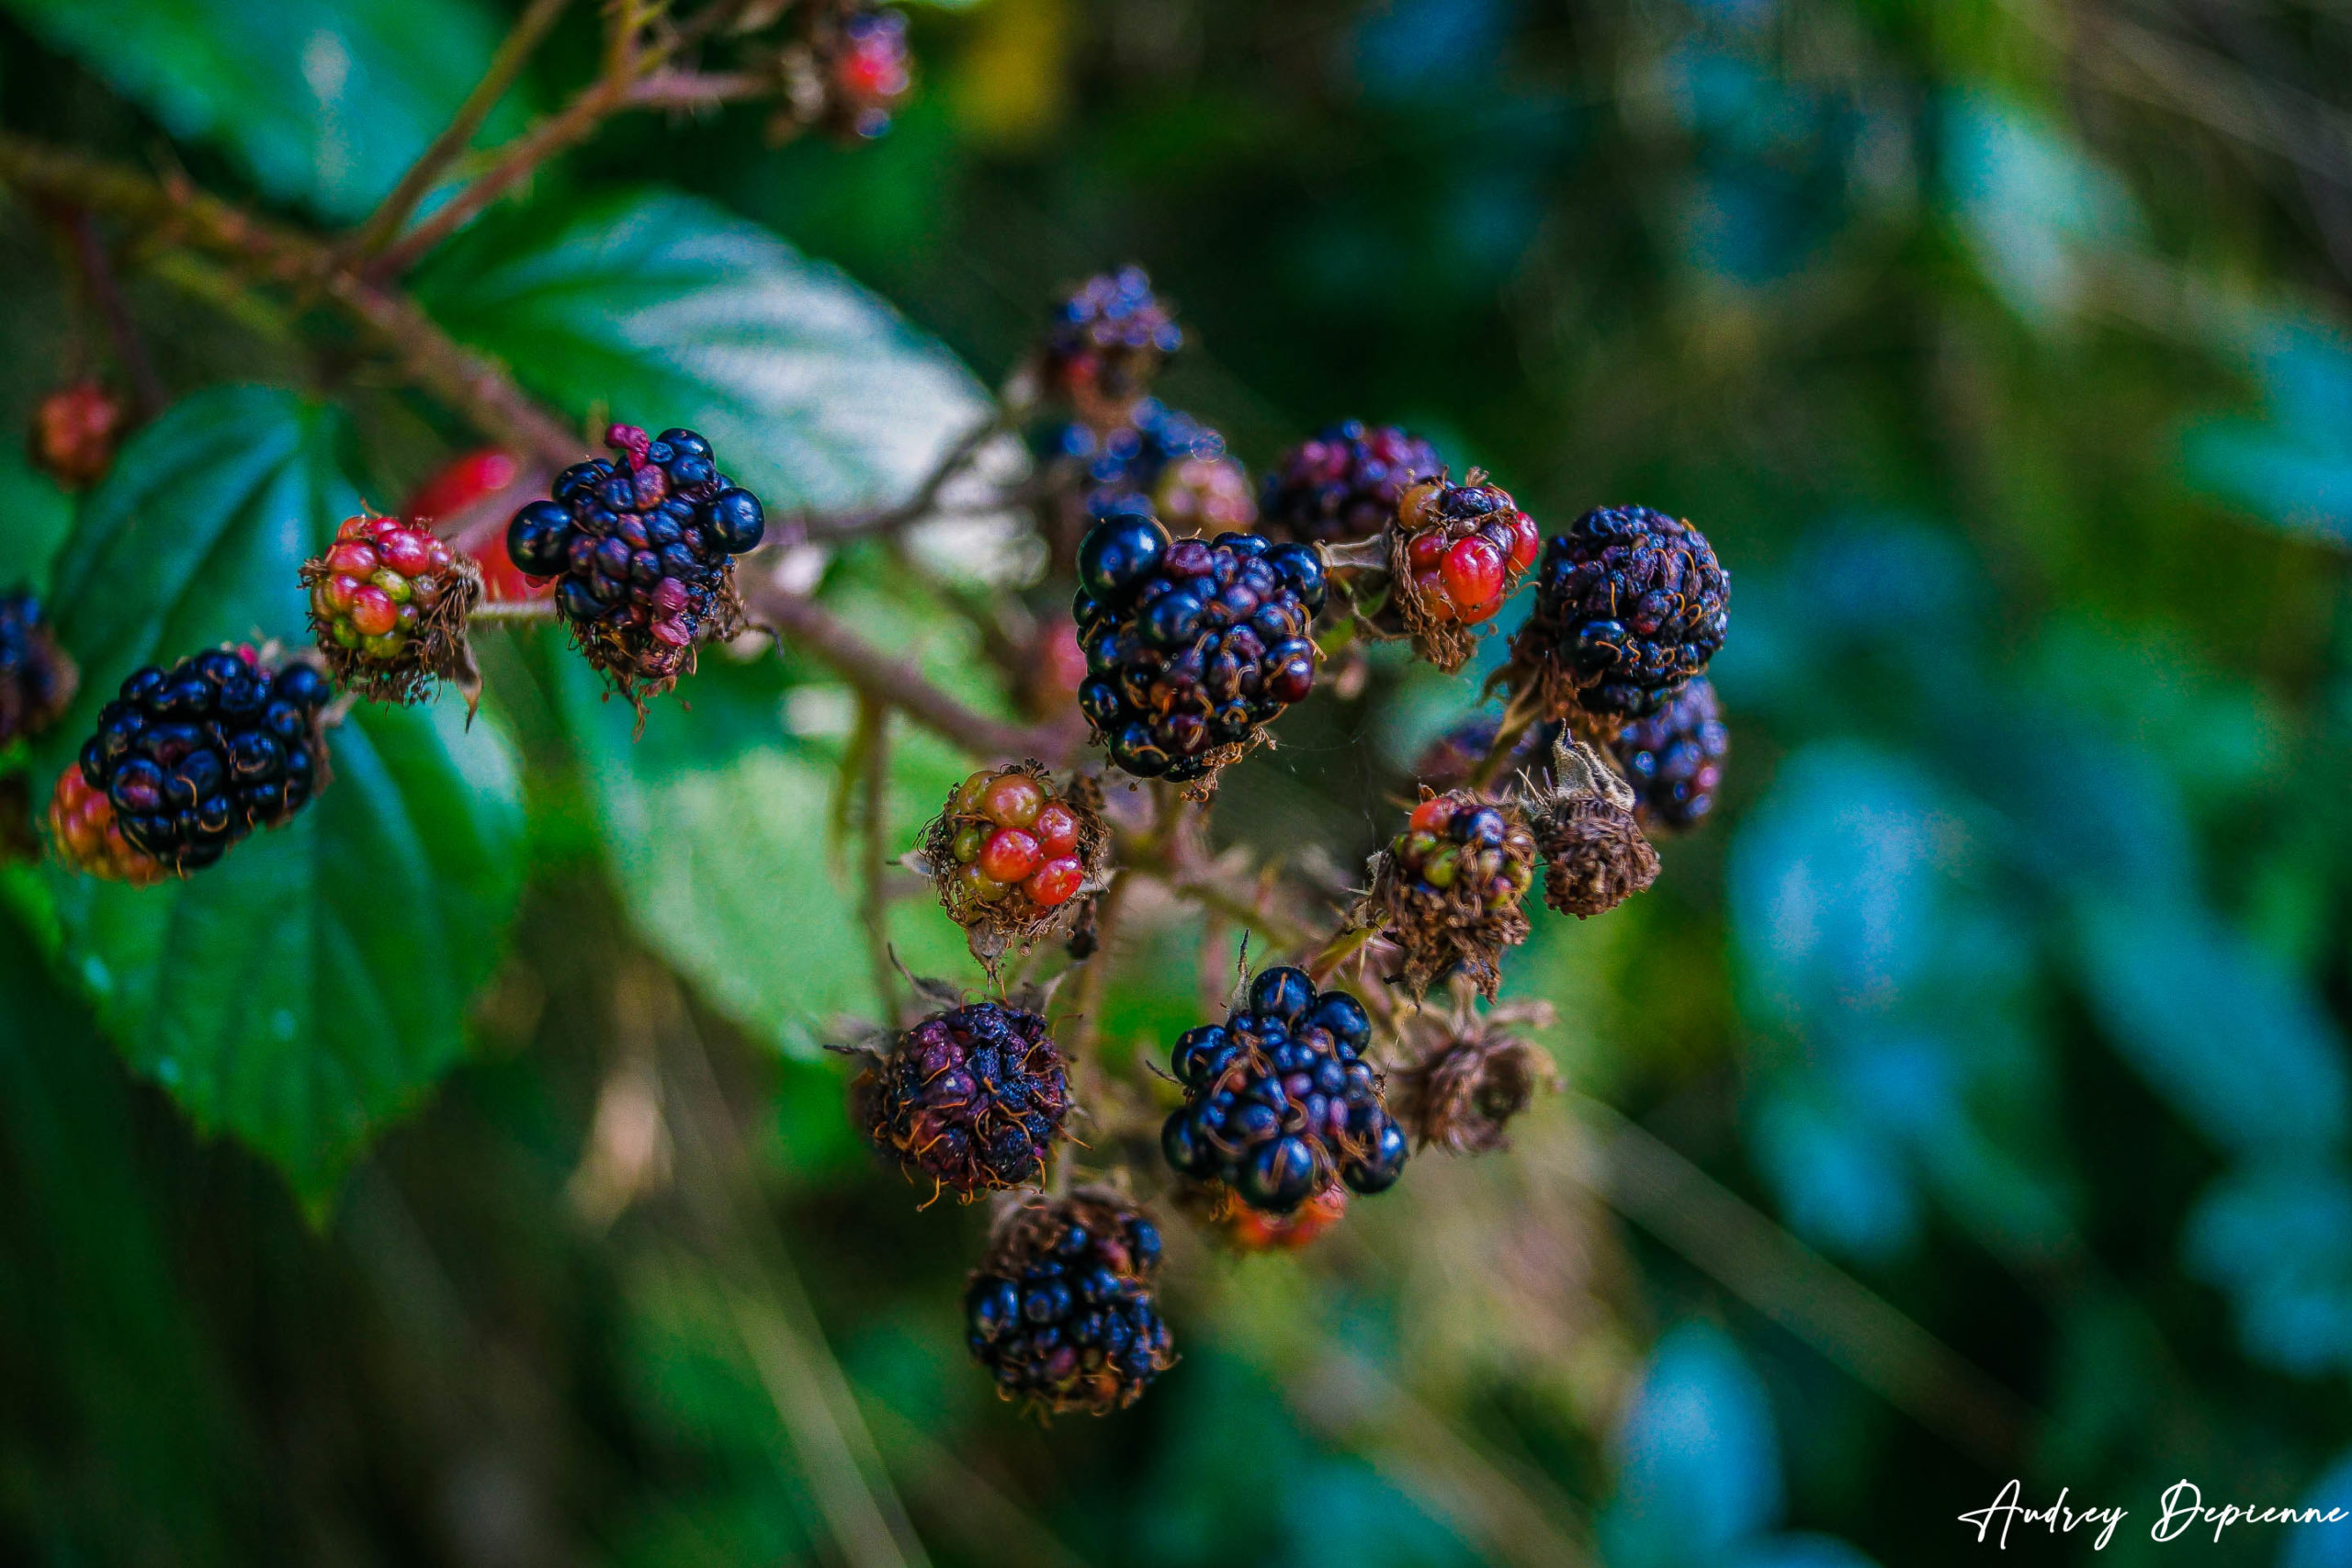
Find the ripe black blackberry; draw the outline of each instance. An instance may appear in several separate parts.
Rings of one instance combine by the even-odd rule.
[[[638,427],[616,424],[605,437],[619,460],[596,459],[565,469],[555,480],[552,500],[530,502],[515,513],[507,534],[508,553],[520,570],[536,577],[561,577],[555,602],[582,653],[630,700],[666,690],[694,668],[697,646],[740,631],[743,614],[735,588],[733,557],[756,547],[764,535],[763,511],[757,498],[718,472],[708,443],[691,430],[673,429],[650,438]]]
[[[1645,507],[1596,508],[1546,544],[1537,572],[1537,593],[1532,612],[1512,642],[1512,661],[1502,676],[1519,692],[1532,691],[1545,717],[1563,718],[1577,711],[1607,726],[1652,714],[1688,682],[1702,674],[1727,631],[1729,581],[1704,536],[1691,525]]]
[[[1415,480],[1437,475],[1442,468],[1431,444],[1396,426],[1369,426],[1356,419],[1330,426],[1284,454],[1264,480],[1260,513],[1263,531],[1272,538],[1306,543],[1334,543],[1376,536],[1396,517],[1400,498]]]
[[[1267,1213],[1286,1214],[1339,1179],[1361,1194],[1384,1191],[1398,1179],[1408,1150],[1405,1134],[1384,1104],[1378,1075],[1362,1056],[1370,1041],[1371,1022],[1362,1004],[1341,991],[1317,994],[1305,970],[1276,966],[1256,976],[1245,1002],[1223,1023],[1186,1031],[1171,1054],[1171,1071],[1185,1091],[1186,1102],[1162,1126],[1162,1150],[1174,1171],[1196,1181],[1222,1183],[1241,1203]]]
[[[1133,1404],[1155,1378],[1175,1362],[1171,1336],[1159,1315],[1149,1284],[1162,1255],[1159,1228],[1121,1195],[1102,1190],[1082,1190],[1061,1201],[1031,1200],[1007,1217],[965,1294],[967,1347],[995,1379],[999,1395],[1046,1415],[1082,1412],[1100,1416]]]
[[[0,748],[43,731],[57,719],[71,702],[78,684],[77,668],[50,633],[38,599],[28,592],[0,594]]]
[[[1183,336],[1169,307],[1154,293],[1145,270],[1132,265],[1090,277],[1061,302],[1039,346],[1038,365],[1047,393],[1074,406],[1086,421],[1108,428],[1130,422],[1129,406],[1143,394],[1161,360],[1180,348]]]
[[[1531,928],[1521,904],[1532,881],[1538,844],[1514,806],[1466,788],[1425,797],[1413,811],[1405,829],[1371,862],[1369,886],[1353,916],[1359,926],[1378,931],[1399,947],[1402,965],[1398,979],[1418,998],[1439,979],[1458,974],[1491,998],[1499,985],[1501,953],[1525,940]]]
[[[1713,807],[1730,743],[1711,681],[1696,677],[1652,716],[1628,723],[1611,743],[1611,751],[1634,792],[1635,818],[1645,827],[1680,832],[1697,827]]]
[[[1308,632],[1326,594],[1322,564],[1313,549],[1236,533],[1171,542],[1164,526],[1132,502],[1098,520],[1078,554],[1080,589],[1073,606],[1090,672],[1079,694],[1080,706],[1115,765],[1136,777],[1201,781],[1242,754],[1272,718],[1312,690],[1317,654]]]
[[[1042,1016],[1019,1008],[982,1001],[933,1013],[899,1035],[888,1054],[875,1061],[855,1082],[854,1096],[867,1136],[895,1153],[910,1174],[920,1174],[967,1200],[985,1191],[1031,1184],[1038,1179],[1071,1105],[1066,1067]]]
[[[183,875],[210,865],[254,828],[281,826],[303,807],[327,780],[327,751],[320,719],[332,692],[326,678],[310,662],[293,662],[274,671],[249,649],[217,649],[186,659],[169,669],[147,667],[135,671],[99,713],[96,732],[80,751],[79,773],[87,789],[105,794],[124,841],[167,871]]]

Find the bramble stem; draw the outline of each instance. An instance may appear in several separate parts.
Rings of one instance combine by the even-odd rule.
[[[946,486],[967,468],[990,440],[1012,429],[1019,412],[1001,400],[989,417],[968,430],[946,450],[908,500],[891,506],[832,513],[805,513],[797,520],[805,536],[811,539],[836,539],[892,531],[932,516]]]
[[[884,883],[887,865],[888,792],[890,752],[890,709],[870,695],[863,695],[858,705],[857,734],[853,743],[862,758],[863,816],[860,868],[862,888],[860,918],[865,932],[874,985],[885,1019],[895,1027],[899,1018],[896,972],[889,947]]]
[[[526,62],[571,0],[533,0],[500,46],[490,65],[447,126],[407,170],[397,186],[344,243],[345,254],[356,257],[370,256],[392,238],[447,169],[463,153],[485,119],[503,97]]]
[[[557,617],[557,609],[552,598],[521,601],[485,601],[475,605],[468,615],[469,626],[487,622],[495,623],[525,623],[552,621]]]
[[[1535,721],[1539,710],[1532,698],[1532,685],[1530,694],[1516,695],[1507,704],[1498,724],[1495,739],[1466,781],[1469,787],[1482,791],[1489,789],[1507,765],[1519,742]]]
[[[76,209],[66,220],[80,272],[90,298],[103,319],[117,358],[130,387],[135,410],[141,420],[153,419],[167,401],[164,385],[123,297],[108,254],[92,215],[86,209]]]

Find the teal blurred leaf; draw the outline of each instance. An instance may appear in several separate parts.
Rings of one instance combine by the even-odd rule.
[[[561,212],[535,207],[495,212],[446,250],[417,280],[426,308],[456,335],[503,358],[531,390],[580,415],[602,407],[621,422],[694,427],[708,437],[729,471],[775,506],[842,506],[910,491],[952,441],[989,415],[988,393],[952,354],[832,266],[802,256],[766,231],[698,198],[655,190],[617,193]]]
[[[2331,1523],[2313,1522],[2299,1524],[2291,1528],[2278,1560],[2278,1568],[2352,1568],[2352,1527],[2341,1521]],[[2352,1514],[2352,1453],[2337,1459],[2301,1498],[2299,1506],[2325,1512],[2338,1508]]]
[[[269,198],[306,203],[331,219],[356,219],[368,211],[453,115],[487,66],[498,41],[498,24],[479,0],[0,0],[50,45],[76,58],[182,139],[220,142]]]
[[[65,961],[94,997],[101,1019],[131,1066],[166,1089],[202,1128],[229,1131],[275,1161],[315,1213],[331,1200],[344,1172],[382,1124],[411,1109],[464,1053],[469,1002],[495,963],[521,894],[522,818],[514,761],[491,721],[466,728],[455,699],[425,710],[364,706],[331,737],[334,782],[288,829],[254,835],[218,866],[186,881],[140,891],[50,872]],[[225,641],[303,635],[298,567],[360,502],[340,415],[286,391],[232,387],[197,394],[169,411],[125,448],[106,482],[90,496],[57,572],[58,632],[86,671],[80,702],[40,754],[39,778],[63,769],[101,704],[131,668]]]
[[[1742,1010],[1763,1033],[1749,1110],[1758,1164],[1795,1227],[1834,1251],[1883,1258],[1913,1242],[1928,1191],[1973,1228],[2018,1246],[2040,1247],[2063,1231],[2067,1201],[2036,1089],[2048,1076],[2041,1048],[2023,1024],[2021,993],[2030,971],[2033,940],[1970,819],[1971,807],[1914,763],[1859,745],[1836,743],[1805,749],[1783,763],[1770,794],[1746,819],[1731,856],[1729,900]]]
[[[1957,94],[1947,106],[1942,124],[1944,173],[1956,219],[1995,288],[2013,310],[2030,322],[2045,325],[2082,306],[2088,287],[2087,271],[2102,252],[2131,247],[2145,226],[2126,186],[2048,117],[1996,92],[1982,90]]]
[[[1615,1495],[1600,1523],[1600,1537],[1609,1568],[1683,1568],[1720,1562],[1778,1520],[1782,1505],[1780,1450],[1766,1390],[1736,1347],[1719,1328],[1694,1321],[1675,1328],[1659,1342],[1617,1433],[1618,1473]]]
[[[2343,1038],[2307,984],[2204,910],[2188,904],[2147,897],[2084,894],[2074,908],[2075,957],[2092,1008],[2115,1046],[2180,1114],[2220,1146],[2248,1157],[2338,1148],[2345,1140],[2347,1094]]]
[[[2288,318],[2267,319],[2253,333],[2246,352],[2266,408],[2260,420],[2217,420],[2193,425],[2183,435],[2183,459],[2190,482],[2290,533],[2340,546],[2352,542],[2352,347],[2340,330],[2325,323]]]
[[[2352,1180],[2340,1167],[2280,1160],[2246,1167],[2215,1182],[2199,1200],[2184,1234],[2183,1249],[2191,1272],[2228,1294],[2235,1309],[2241,1340],[2248,1355],[2261,1363],[2309,1377],[2352,1367]]]

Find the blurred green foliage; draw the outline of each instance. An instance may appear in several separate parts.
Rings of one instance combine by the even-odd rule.
[[[797,660],[714,658],[641,734],[548,633],[486,637],[486,714],[372,718],[337,743],[338,785],[304,821],[186,887],[139,895],[1,869],[0,1536],[11,1559],[48,1562],[1392,1563],[1595,1561],[1623,1568],[1931,1564],[1984,1551],[1953,1520],[2006,1482],[2136,1509],[2186,1474],[2214,1502],[2345,1497],[2352,1269],[2346,1030],[2352,1012],[2352,641],[2342,548],[2352,535],[2352,22],[2295,0],[993,0],[915,13],[923,94],[876,145],[765,144],[755,111],[620,123],[452,243],[418,279],[428,310],[564,411],[699,423],[779,504],[873,502],[906,489],[1020,355],[1055,288],[1133,258],[1182,306],[1191,341],[1162,388],[1256,464],[1334,417],[1411,423],[1556,527],[1591,503],[1638,500],[1698,520],[1735,573],[1734,637],[1715,670],[1736,736],[1728,797],[1645,897],[1589,926],[1542,917],[1510,983],[1563,1013],[1550,1041],[1575,1086],[1482,1162],[1427,1157],[1306,1256],[1236,1261],[1176,1231],[1168,1304],[1187,1359],[1130,1414],[1039,1431],[991,1400],[960,1347],[956,1296],[983,1227],[875,1168],[840,1114],[845,1071],[817,1047],[876,998],[828,821],[852,705]],[[470,435],[320,321],[169,254],[130,247],[124,285],[176,403],[76,502],[0,450],[0,579],[47,586],[97,697],[151,650],[293,629],[290,566],[360,497],[385,506]],[[191,175],[298,218],[364,215],[463,95],[512,17],[499,0],[0,0],[0,123]],[[1382,660],[1363,697],[1303,708],[1222,793],[1218,831],[1308,867],[1352,867],[1388,828],[1414,752],[1476,689]],[[0,426],[105,353],[40,214],[0,208]],[[864,547],[831,564],[828,600],[980,707],[1012,711],[942,598]],[[1107,1048],[1149,1060],[1222,983],[1193,916],[1150,910],[1102,1012]],[[507,136],[594,68],[579,6],[485,132]],[[892,754],[893,829],[906,841],[960,765],[910,736]],[[2341,1526],[2172,1549],[2303,1568],[2352,1561]],[[909,901],[890,934],[915,969],[976,978],[944,920]],[[1777,1224],[1893,1305],[1844,1295]],[[2086,1540],[2018,1537],[2021,1557],[2083,1556]]]

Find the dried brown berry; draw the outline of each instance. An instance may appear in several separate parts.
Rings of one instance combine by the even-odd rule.
[[[1548,1003],[1509,1003],[1482,1016],[1466,1008],[1420,1032],[1434,1037],[1424,1042],[1418,1060],[1395,1075],[1396,1110],[1420,1147],[1441,1146],[1454,1154],[1482,1153],[1507,1147],[1506,1124],[1531,1106],[1539,1089],[1560,1088],[1557,1068],[1544,1048],[1508,1032],[1512,1026],[1547,1027],[1555,1016]]]
[[[1531,927],[1521,903],[1532,880],[1537,844],[1513,805],[1466,788],[1423,798],[1402,832],[1370,863],[1370,885],[1353,916],[1359,926],[1377,931],[1401,949],[1403,968],[1397,977],[1416,998],[1442,977],[1457,974],[1491,998],[1499,984],[1502,951],[1525,940]]]
[[[1554,908],[1583,919],[1604,913],[1651,885],[1658,874],[1659,861],[1634,818],[1635,796],[1631,787],[1590,746],[1563,739],[1556,745],[1554,761],[1555,786],[1535,791],[1526,801],[1527,816],[1545,867],[1545,901]]]

